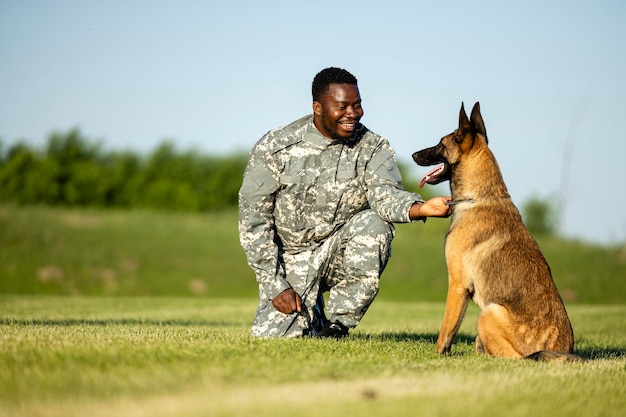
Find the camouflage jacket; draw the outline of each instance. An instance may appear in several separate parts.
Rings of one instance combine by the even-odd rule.
[[[282,251],[293,254],[314,249],[355,214],[367,208],[373,209],[384,220],[394,223],[410,222],[409,210],[412,203],[423,201],[419,195],[404,190],[393,151],[386,139],[360,125],[351,139],[342,141],[325,138],[314,126],[313,117],[309,115],[281,128],[268,132],[252,148],[239,194],[239,234],[241,244],[259,283],[271,299],[290,286],[280,271],[279,259]]]

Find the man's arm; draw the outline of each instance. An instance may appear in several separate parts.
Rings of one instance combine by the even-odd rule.
[[[434,197],[424,202],[417,202],[412,205],[409,210],[409,217],[413,220],[424,220],[428,217],[449,217],[452,213],[453,207],[450,203],[451,201],[451,197],[440,196],[438,197]]]
[[[386,220],[392,222],[425,221],[427,217],[448,217],[452,212],[453,206],[449,205],[450,197],[435,197],[425,202],[418,194],[406,191],[401,182],[401,175],[394,157],[394,153],[386,139],[382,139],[378,147],[375,151],[369,163],[366,172],[366,179],[368,186],[368,200],[373,208]]]
[[[239,236],[241,245],[246,255],[248,263],[255,273],[257,282],[263,287],[265,292],[271,300],[290,287],[285,278],[281,275],[278,266],[278,248],[275,240],[274,219],[273,215],[275,193],[279,186],[277,176],[272,169],[272,162],[270,154],[260,141],[252,150],[239,193]]]

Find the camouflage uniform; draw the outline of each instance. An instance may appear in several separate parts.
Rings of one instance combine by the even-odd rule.
[[[419,195],[403,190],[398,168],[388,141],[360,124],[350,140],[327,139],[314,127],[313,116],[309,115],[281,128],[268,132],[252,148],[239,195],[239,227],[240,241],[259,285],[259,303],[252,330],[254,337],[297,336],[315,333],[319,330],[314,311],[320,292],[330,290],[327,309],[331,322],[338,321],[350,328],[357,325],[378,292],[379,280],[388,260],[395,230],[392,223],[409,222],[409,209],[413,203],[423,201]],[[300,295],[303,303],[302,313],[284,314],[273,308],[271,300],[290,286]]]

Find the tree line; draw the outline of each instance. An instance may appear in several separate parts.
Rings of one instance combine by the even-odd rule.
[[[104,151],[100,145],[84,137],[78,128],[65,132],[57,132],[50,135],[43,149],[37,149],[23,142],[18,142],[5,150],[0,140],[0,202],[22,205],[34,205],[138,208],[164,209],[186,211],[206,211],[236,206],[238,193],[248,156],[242,153],[220,156],[203,155],[195,150],[178,151],[171,142],[164,142],[148,155],[142,156],[130,151]],[[408,175],[404,164],[399,164],[405,185],[412,189],[417,188],[417,182]]]
[[[170,141],[162,143],[153,151],[144,156],[128,151],[106,151],[98,144],[91,142],[76,128],[67,132],[50,134],[44,149],[36,149],[21,141],[5,149],[0,142],[0,202],[22,205],[81,206],[97,207],[150,208],[192,211],[214,210],[237,205],[237,194],[247,160],[247,155],[237,154],[226,156],[203,155],[193,150],[179,152]]]
[[[203,155],[196,151],[178,151],[171,142],[163,142],[152,152],[144,156],[128,151],[104,151],[100,145],[85,138],[77,128],[64,133],[57,132],[50,135],[44,149],[38,150],[21,141],[5,149],[0,141],[0,203],[12,203],[20,205],[36,205],[97,207],[108,208],[142,208],[187,211],[207,211],[237,206],[237,196],[248,157],[242,153],[223,156]],[[548,200],[532,198],[521,207],[524,221],[534,234],[553,234],[557,231],[558,213]],[[418,189],[417,181],[407,174],[407,167],[399,162],[405,188],[412,190]],[[431,196],[427,190],[419,190],[425,199]]]

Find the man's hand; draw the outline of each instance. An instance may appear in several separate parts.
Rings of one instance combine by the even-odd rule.
[[[295,312],[301,312],[301,307],[302,303],[301,299],[299,295],[296,291],[291,288],[285,290],[278,295],[272,301],[273,306],[279,311],[285,314],[291,314]]]
[[[423,203],[415,203],[411,208],[409,213],[412,220],[422,219],[428,217],[449,217],[452,213],[454,206],[450,204],[452,200],[451,197],[440,196],[438,197],[434,197]]]

